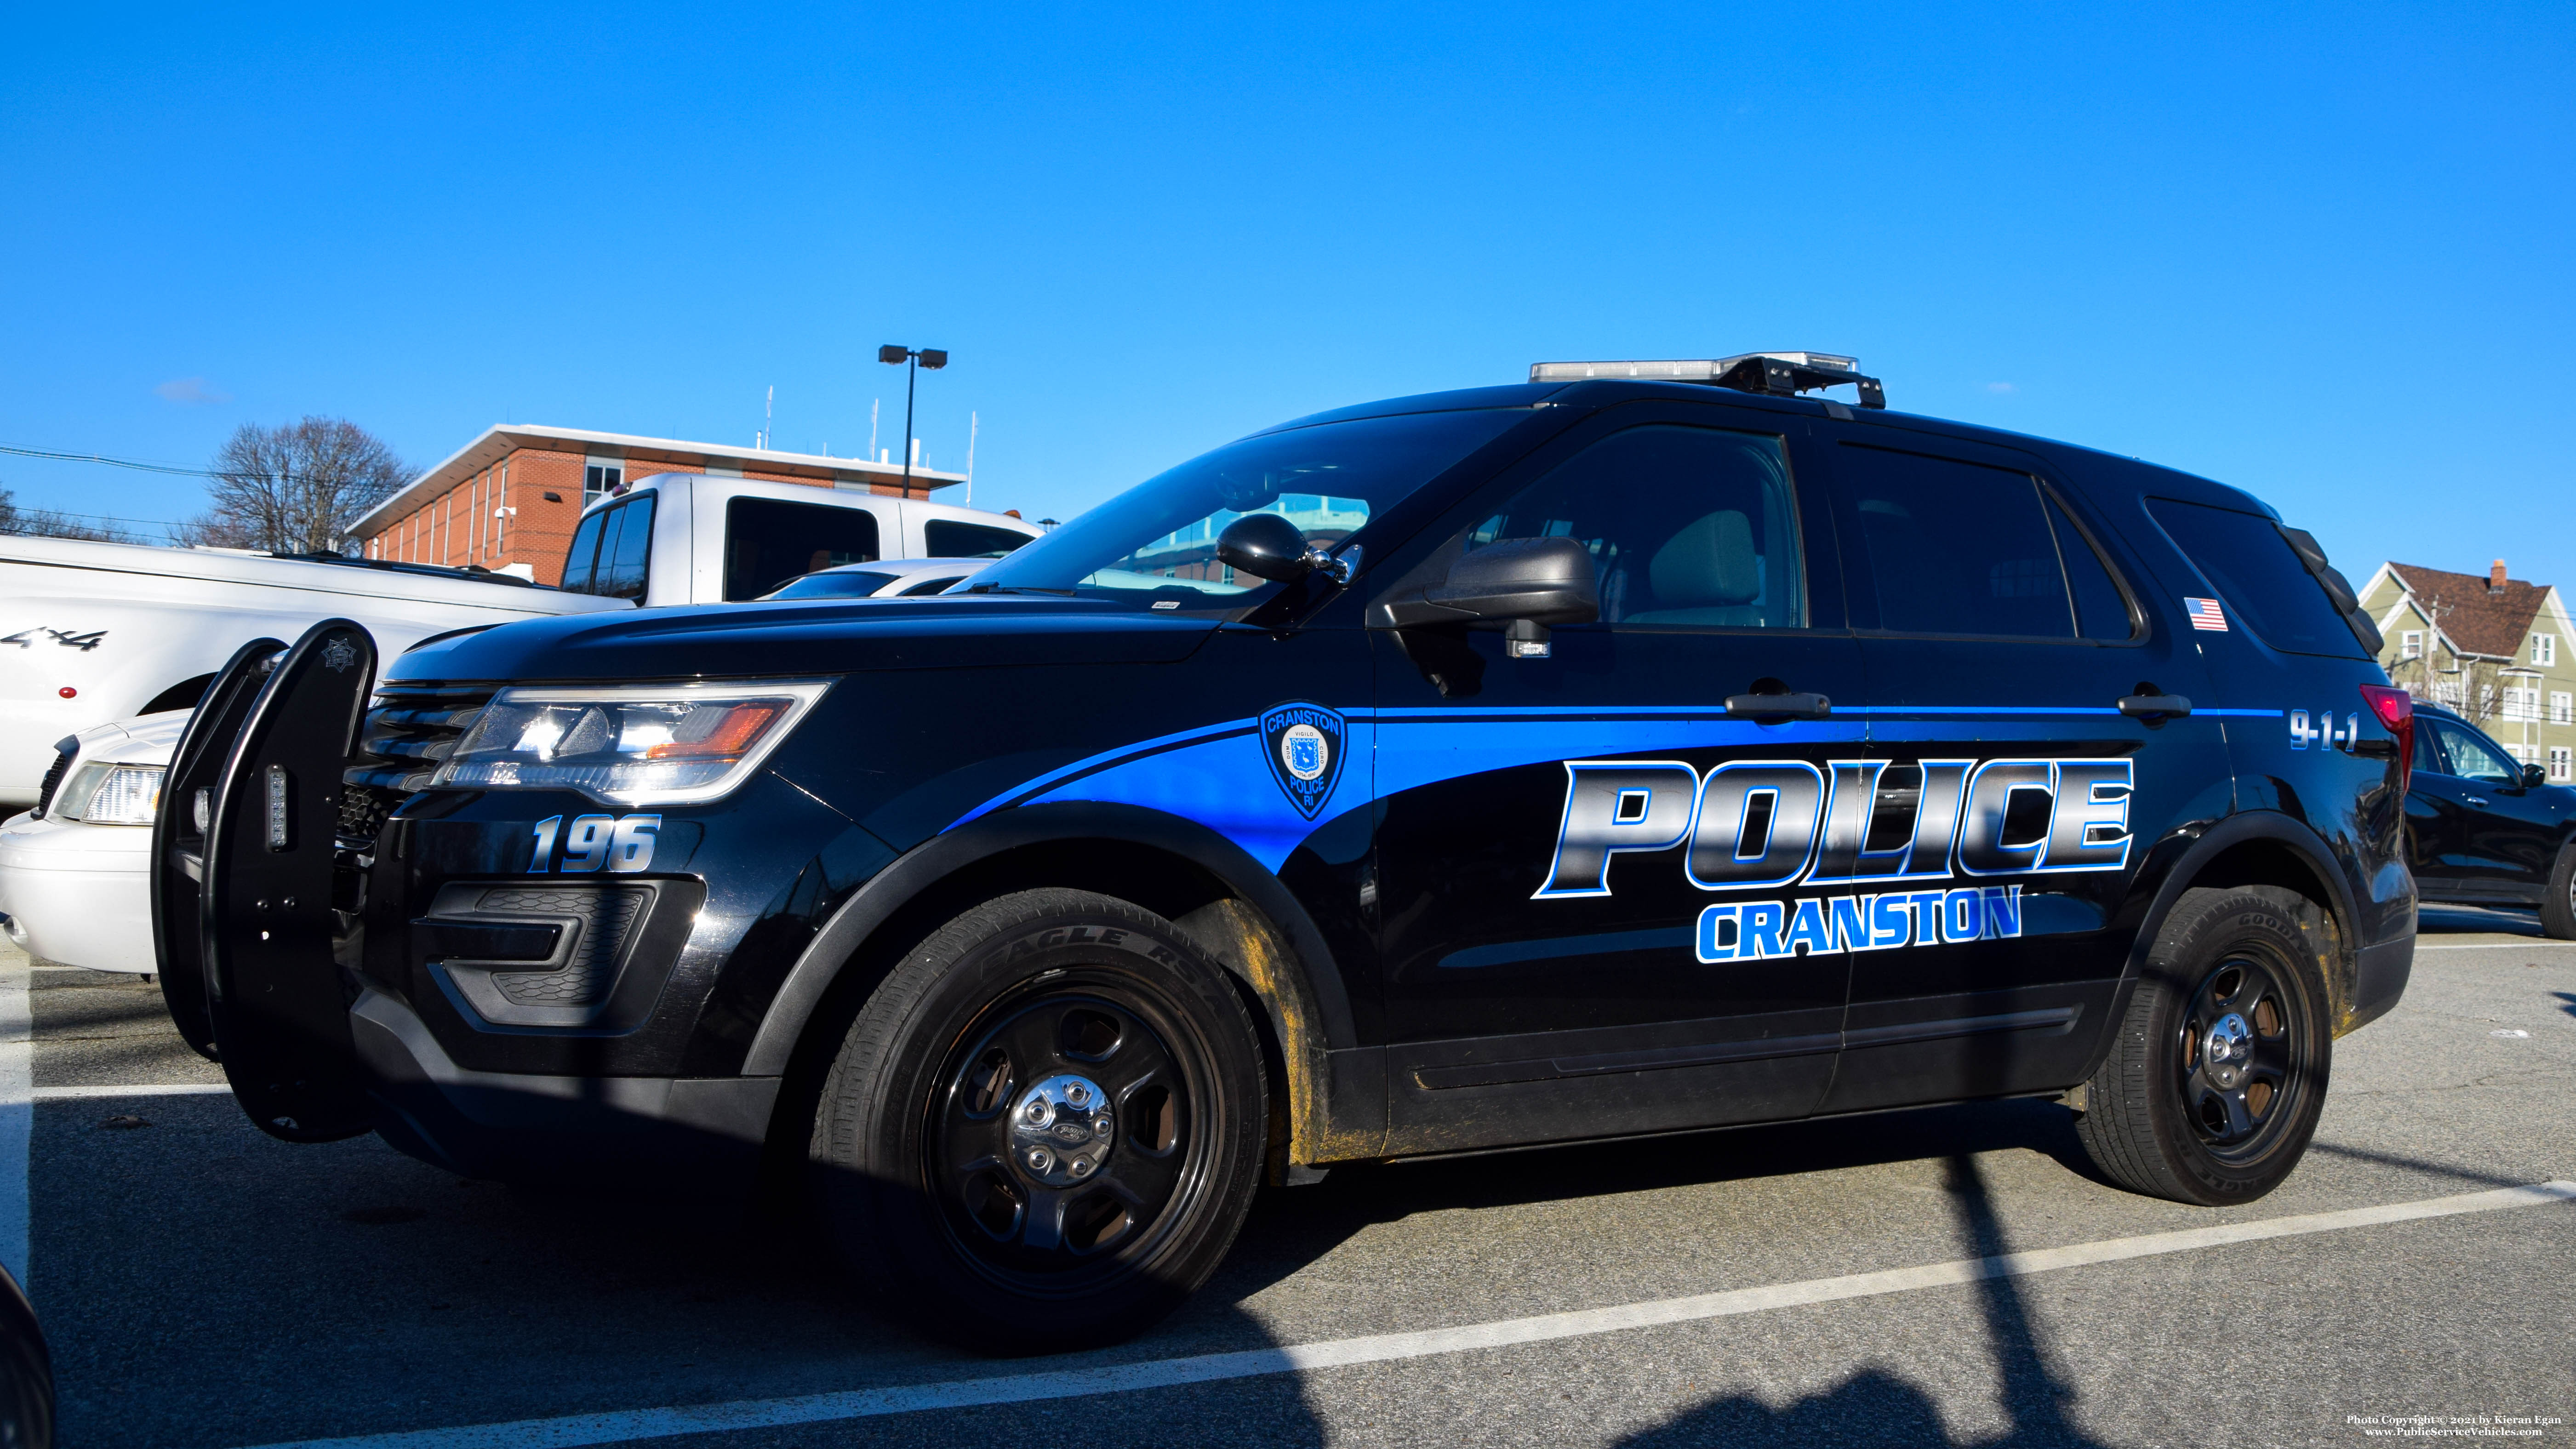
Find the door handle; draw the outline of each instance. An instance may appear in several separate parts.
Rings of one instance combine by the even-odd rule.
[[[2173,694],[2135,694],[2118,699],[2117,706],[2120,712],[2129,717],[2145,719],[2188,716],[2192,711],[2192,702],[2186,697]]]
[[[1822,719],[1830,716],[1831,706],[1828,697],[1815,693],[1778,693],[1774,694],[1741,694],[1729,696],[1725,701],[1726,711],[1731,717],[1763,719]]]
[[[2485,798],[2472,795],[2465,795],[2461,798],[2466,803],[2483,807],[2489,803]]]

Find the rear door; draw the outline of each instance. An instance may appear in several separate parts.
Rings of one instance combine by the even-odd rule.
[[[1830,478],[1870,702],[1867,766],[1835,781],[1840,874],[1866,932],[1852,937],[1853,980],[1843,1059],[1826,1111],[2054,1088],[2077,1078],[2117,988],[2137,925],[2119,910],[2150,844],[2182,822],[2226,813],[2230,762],[2196,652],[2123,576],[2107,531],[2075,505],[2075,494],[2027,454],[1879,427],[1836,424]],[[2197,704],[2189,716],[2124,714],[2123,699],[2181,695]]]
[[[1376,887],[1390,1051],[1390,1150],[1417,1151],[1794,1117],[1814,1109],[1832,1074],[1848,964],[1796,884],[1808,868],[1833,761],[1860,752],[1858,654],[1843,621],[1831,530],[1803,473],[1810,442],[1801,416],[1682,402],[1622,406],[1551,441],[1426,533],[1418,563],[1398,557],[1384,577],[1423,571],[1499,540],[1555,535],[1583,540],[1593,557],[1603,606],[1599,623],[1554,628],[1547,657],[1512,657],[1499,634],[1452,627],[1391,630],[1372,635],[1378,709],[1379,872]],[[1761,690],[1784,701],[1765,718],[1730,716],[1727,699]]]

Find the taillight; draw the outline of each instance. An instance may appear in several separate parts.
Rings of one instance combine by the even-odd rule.
[[[2362,695],[2380,724],[2397,741],[2398,787],[2401,793],[2410,787],[2413,747],[2412,697],[2400,687],[2365,685],[2358,686]]]

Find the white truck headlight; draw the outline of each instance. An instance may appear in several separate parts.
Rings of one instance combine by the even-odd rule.
[[[587,687],[507,687],[494,698],[431,782],[431,788],[572,789],[611,805],[678,804],[715,800],[742,784],[829,687],[829,681],[761,681],[735,684]]]
[[[165,772],[164,766],[96,762],[78,767],[58,792],[49,814],[58,818],[92,824],[125,825],[149,825],[154,822]]]

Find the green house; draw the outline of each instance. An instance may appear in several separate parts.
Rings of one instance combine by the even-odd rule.
[[[2553,782],[2576,782],[2576,654],[2576,622],[2556,587],[2508,578],[2504,561],[2498,559],[2485,577],[2392,562],[2380,565],[2359,596],[2386,639],[2380,661],[2392,680],[2417,697],[2449,707],[2472,720],[2524,763],[2543,764]]]

